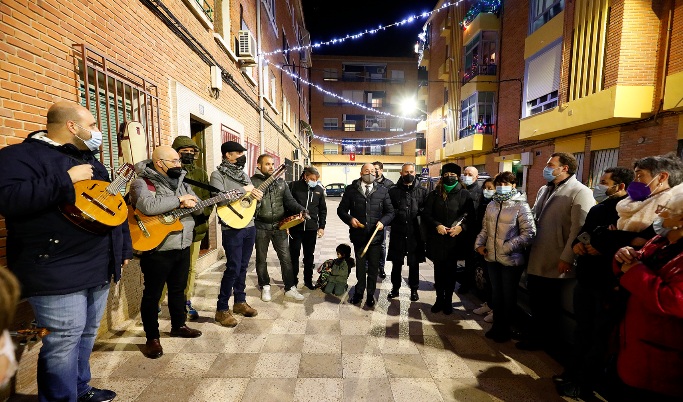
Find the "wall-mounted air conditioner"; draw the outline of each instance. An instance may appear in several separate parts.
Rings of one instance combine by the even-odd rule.
[[[257,48],[256,41],[254,37],[249,30],[240,30],[238,34],[238,59],[243,63],[255,64],[257,55]]]

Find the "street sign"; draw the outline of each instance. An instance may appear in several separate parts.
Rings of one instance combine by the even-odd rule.
[[[422,176],[428,176],[429,174],[429,168],[427,167],[423,167],[421,173]]]
[[[355,161],[355,153],[350,153],[349,155],[350,161]]]

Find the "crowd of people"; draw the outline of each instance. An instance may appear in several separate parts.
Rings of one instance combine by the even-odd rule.
[[[245,173],[246,148],[231,140],[221,145],[222,162],[210,175],[194,163],[201,149],[188,137],[177,137],[172,146],[157,146],[149,159],[135,164],[136,179],[130,184],[129,207],[146,217],[178,212],[180,229],[169,234],[158,246],[139,255],[144,284],[140,310],[147,341],[142,353],[153,360],[163,355],[158,318],[159,305],[166,287],[172,337],[197,338],[203,333],[186,325],[200,316],[192,304],[196,260],[214,207],[207,200],[230,191],[239,193],[239,212],[233,198],[215,202],[236,220],[221,218],[222,244],[227,258],[213,317],[221,326],[234,327],[240,322],[233,316],[255,317],[259,312],[246,302],[246,273],[254,248],[259,289],[264,303],[273,300],[266,256],[271,242],[278,257],[286,298],[297,302],[306,299],[298,290],[300,257],[303,253],[303,286],[341,297],[349,293],[349,303],[375,307],[378,279],[385,278],[384,261],[391,261],[389,301],[399,297],[403,265],[408,264],[409,301],[420,300],[420,262],[433,261],[435,298],[431,313],[453,314],[453,294],[476,288],[483,277],[482,306],[473,311],[494,324],[484,335],[497,343],[517,339],[517,349],[554,351],[568,347],[562,340],[566,330],[563,294],[571,291],[576,328],[572,353],[563,373],[554,377],[559,394],[578,398],[589,395],[608,381],[613,371],[621,382],[619,400],[673,400],[683,397],[683,229],[683,163],[676,155],[650,156],[637,160],[632,167],[609,167],[591,189],[576,179],[577,161],[570,153],[552,153],[542,173],[545,180],[531,207],[513,172],[504,171],[484,180],[475,167],[445,163],[433,192],[421,187],[413,162],[403,164],[396,184],[384,176],[382,162],[362,165],[359,178],[346,187],[336,213],[349,228],[350,245],[339,244],[335,257],[323,262],[314,279],[316,241],[326,233],[327,207],[318,169],[306,166],[299,180],[287,183],[278,177],[272,156],[259,155],[254,176]],[[107,300],[111,280],[117,281],[133,255],[132,229],[125,223],[97,232],[85,230],[64,217],[63,205],[76,203],[75,184],[85,180],[110,181],[107,169],[96,159],[103,138],[91,113],[77,103],[57,102],[47,112],[47,130],[33,133],[23,142],[0,150],[0,165],[13,167],[0,172],[0,213],[6,218],[8,270],[0,267],[0,386],[9,380],[17,366],[9,331],[20,288],[36,316],[37,325],[48,329],[39,354],[37,381],[40,401],[100,402],[115,399],[115,391],[91,387],[89,359]],[[523,332],[518,313],[518,291],[524,271],[532,322]],[[291,216],[304,221],[286,231],[280,229],[280,224]],[[357,282],[350,293],[348,278],[354,269]]]

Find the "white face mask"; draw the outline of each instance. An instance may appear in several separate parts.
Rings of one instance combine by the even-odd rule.
[[[18,368],[18,364],[16,360],[15,348],[11,338],[8,331],[4,329],[2,336],[4,343],[3,347],[0,351],[0,358],[4,357],[8,359],[9,363],[6,373],[0,373],[0,389],[7,385],[16,372]]]
[[[91,138],[87,140],[83,140],[82,138],[77,135],[75,136],[87,146],[90,151],[95,151],[99,150],[100,146],[102,145],[103,135],[100,131],[96,130],[87,130],[79,125],[77,126],[91,133]]]
[[[484,189],[483,192],[484,197],[488,199],[492,198],[496,191],[494,190]]]
[[[474,182],[474,178],[471,176],[463,176],[462,180],[464,184],[468,186],[473,184]]]

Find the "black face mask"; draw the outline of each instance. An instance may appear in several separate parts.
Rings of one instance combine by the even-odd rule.
[[[183,172],[183,171],[182,167],[171,167],[173,168],[169,168],[166,172],[167,176],[172,179],[178,179],[181,175]]]
[[[195,159],[194,158],[195,155],[190,153],[181,153],[180,155],[180,159],[182,164],[193,164]]]
[[[404,183],[409,185],[410,184],[414,182],[415,178],[415,176],[411,174],[407,174],[403,176],[402,175],[402,180]]]
[[[244,167],[246,164],[247,159],[245,155],[241,155],[243,156],[238,157],[235,162],[234,164],[239,167]]]
[[[457,177],[455,176],[445,176],[447,177],[443,177],[443,183],[450,186],[456,184],[457,182]]]

